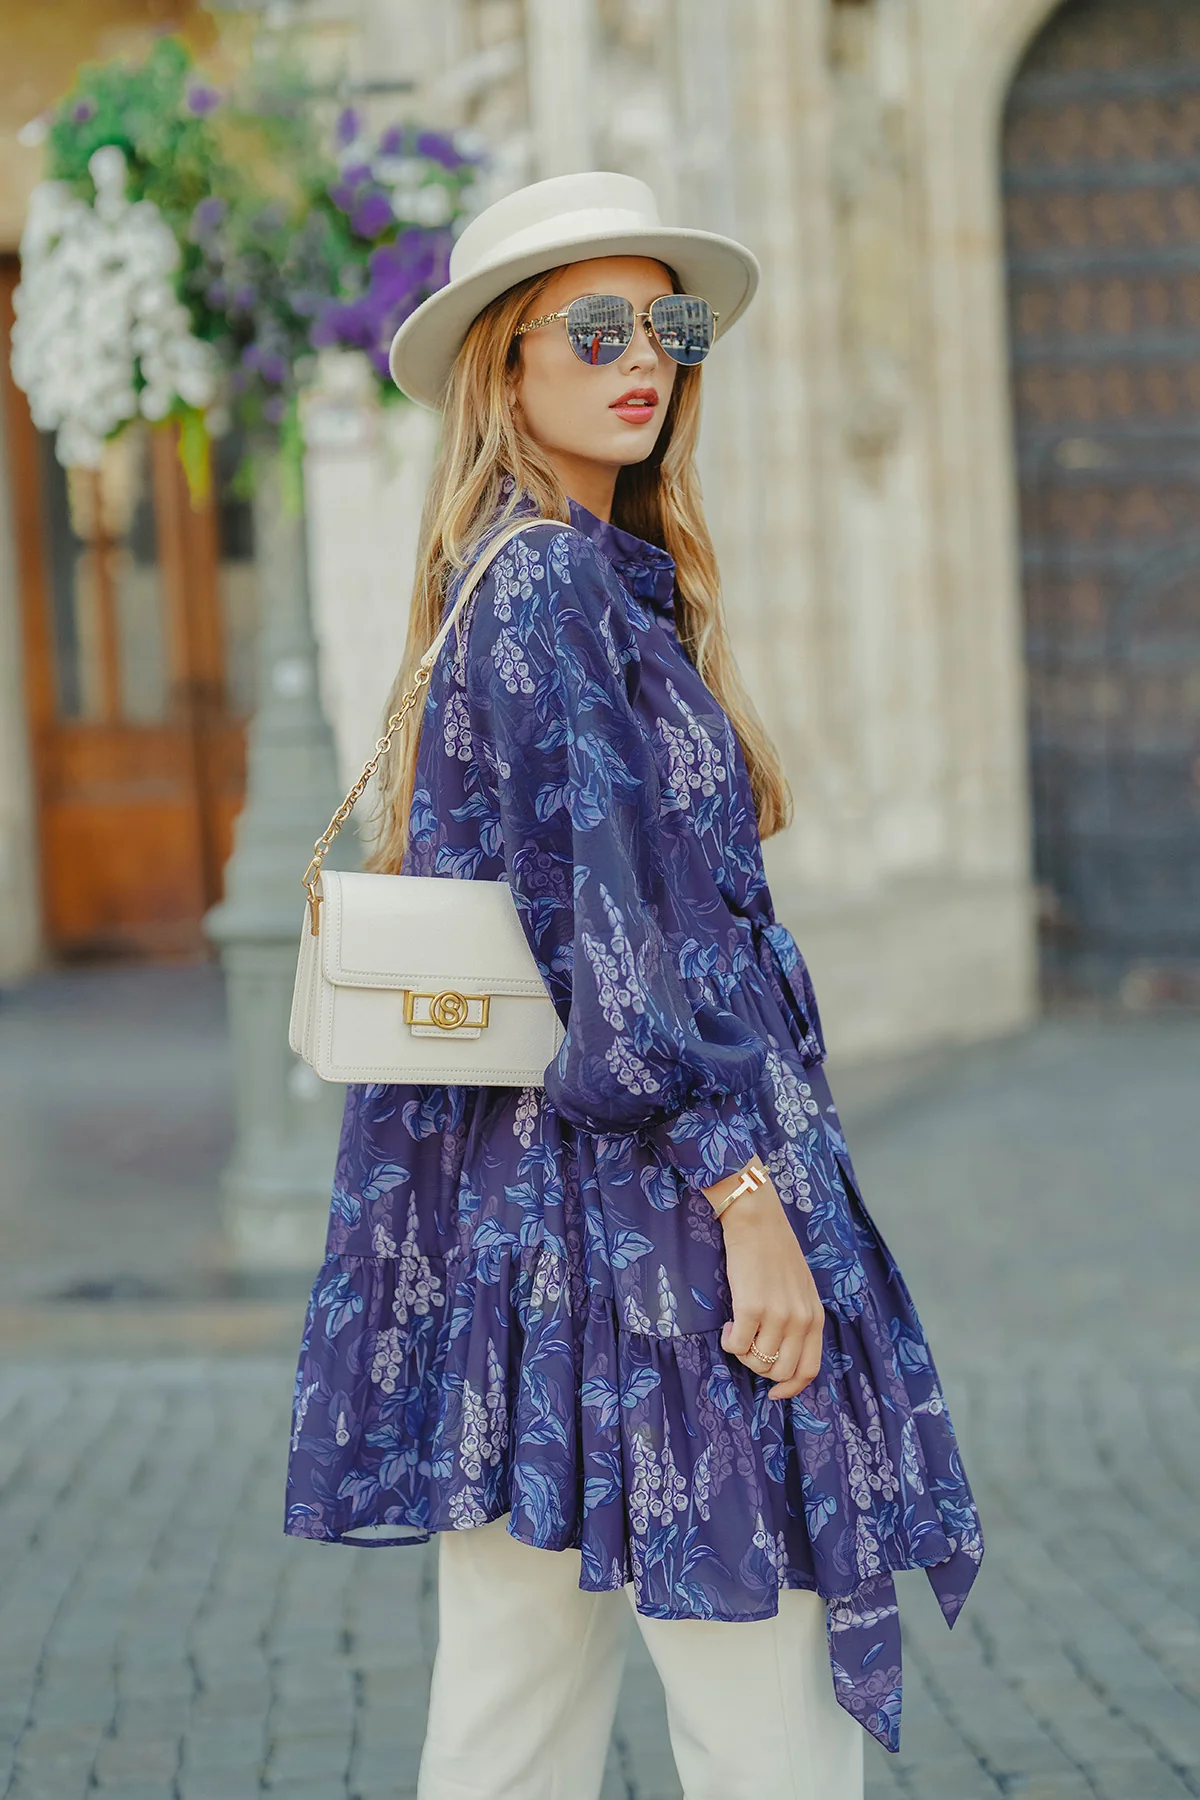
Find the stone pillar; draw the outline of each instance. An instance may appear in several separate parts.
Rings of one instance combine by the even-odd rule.
[[[437,416],[410,404],[379,406],[373,376],[358,353],[325,354],[304,411],[306,501],[312,621],[319,648],[322,702],[337,745],[340,784],[347,789],[370,752],[384,719],[386,698],[403,658],[422,507],[438,430]],[[361,836],[369,836],[375,790],[371,788],[356,811]]]
[[[593,96],[596,84],[596,35],[593,0],[526,0],[526,35],[530,121],[534,143],[534,179],[591,169],[593,153]]]
[[[278,455],[261,451],[254,511],[261,612],[258,710],[250,727],[247,796],[226,873],[225,900],[208,915],[205,928],[219,948],[226,976],[235,1078],[237,1142],[223,1181],[224,1213],[237,1267],[247,1273],[312,1268],[319,1264],[344,1090],[321,1082],[287,1047],[288,1018],[304,904],[300,880],[316,838],[339,802],[333,743],[318,697],[316,650],[310,617],[304,517],[287,503]],[[330,862],[345,866],[356,861],[353,834],[347,827]]]

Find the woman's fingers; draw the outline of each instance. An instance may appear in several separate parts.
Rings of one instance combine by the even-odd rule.
[[[758,1322],[751,1328],[746,1314],[739,1318],[735,1312],[734,1322],[726,1326],[722,1341],[725,1349],[733,1354],[755,1374],[772,1375],[779,1364],[771,1359],[777,1355],[782,1358],[782,1346],[785,1338],[786,1322],[764,1313],[757,1314]]]
[[[793,1372],[789,1377],[784,1375],[781,1367],[783,1360],[781,1355],[780,1365],[776,1365],[777,1379],[769,1394],[771,1399],[789,1399],[798,1395],[814,1381],[820,1369],[823,1346],[823,1314],[821,1319],[813,1322],[800,1341]]]
[[[803,1328],[793,1328],[784,1337],[779,1349],[778,1359],[765,1372],[776,1385],[771,1389],[769,1398],[782,1397],[779,1390],[796,1377],[800,1365],[805,1339]]]
[[[761,1322],[757,1311],[739,1313],[735,1308],[735,1317],[724,1325],[722,1333],[722,1346],[726,1351],[744,1361]]]
[[[754,1372],[765,1375],[773,1375],[783,1357],[783,1348],[788,1328],[788,1320],[765,1313],[761,1319],[747,1357],[743,1359]]]
[[[749,1351],[741,1360],[753,1373],[768,1376],[772,1376],[779,1363],[775,1359],[779,1353],[771,1346],[763,1342],[760,1332],[755,1341],[757,1347]]]
[[[722,1346],[752,1372],[769,1378],[774,1382],[768,1397],[781,1399],[793,1397],[810,1385],[819,1372],[822,1354],[824,1314],[822,1309],[814,1316],[803,1308],[800,1316],[776,1319],[762,1312],[738,1314],[723,1327]]]
[[[733,1317],[723,1328],[721,1343],[727,1354],[770,1383],[771,1398],[791,1398],[807,1387],[819,1372],[824,1314],[819,1293],[797,1237],[774,1187],[769,1184],[739,1202],[722,1224]]]

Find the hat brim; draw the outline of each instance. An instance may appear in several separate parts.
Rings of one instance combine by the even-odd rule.
[[[453,363],[475,317],[489,303],[517,282],[568,263],[601,256],[634,255],[661,261],[675,270],[684,291],[706,298],[718,316],[717,336],[723,335],[747,307],[759,283],[759,264],[751,252],[734,240],[701,230],[649,226],[559,238],[498,260],[446,285],[426,300],[398,329],[391,346],[389,364],[394,382],[410,398],[427,408],[439,409]]]

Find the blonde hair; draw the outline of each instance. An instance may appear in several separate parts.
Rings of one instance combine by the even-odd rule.
[[[506,522],[527,495],[544,518],[569,522],[568,499],[546,456],[515,420],[513,404],[521,354],[515,328],[536,309],[536,300],[557,270],[517,283],[483,309],[472,323],[449,378],[439,450],[426,495],[404,660],[389,697],[388,715],[394,711],[440,624],[450,581],[469,565],[479,541],[493,521]],[[700,419],[700,367],[680,367],[656,448],[644,462],[623,468],[617,479],[611,523],[669,552],[676,565],[676,620],[680,639],[704,682],[728,716],[746,761],[761,837],[769,837],[790,822],[791,798],[779,759],[743,687],[728,638],[715,555],[703,512],[695,458]],[[397,872],[406,848],[422,707],[415,707],[379,766],[379,832],[370,865],[376,871]]]

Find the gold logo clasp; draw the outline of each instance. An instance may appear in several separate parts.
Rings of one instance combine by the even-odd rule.
[[[454,990],[445,990],[435,993],[423,993],[406,989],[404,1007],[404,1019],[408,1025],[427,1026],[432,1025],[445,1032],[464,1029],[480,1030],[487,1026],[490,996],[465,995]]]
[[[468,1009],[465,997],[454,991],[448,990],[436,994],[430,1004],[430,1016],[433,1023],[443,1029],[454,1029],[466,1024]]]

